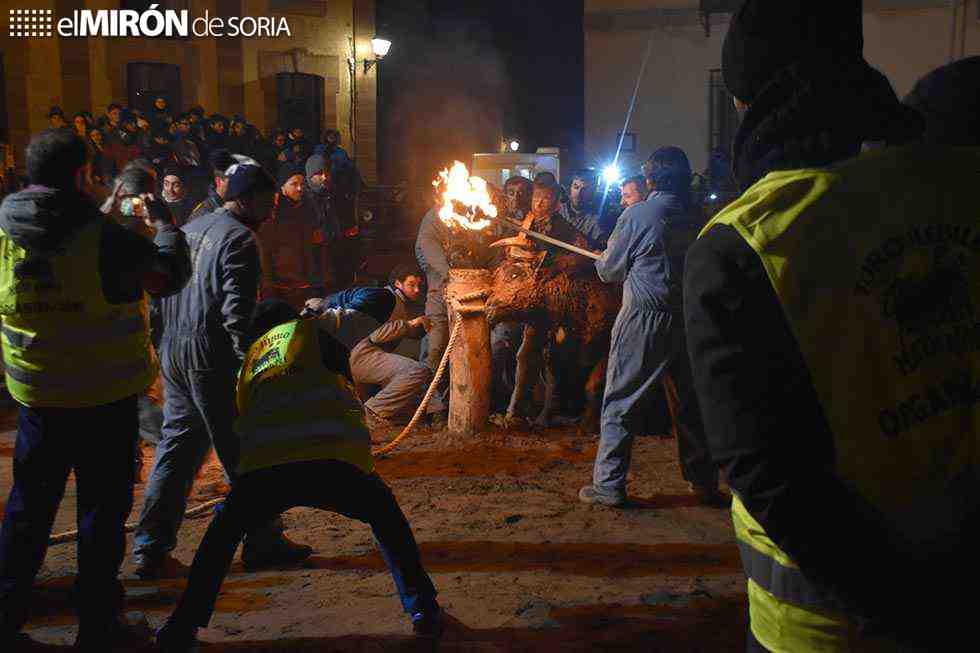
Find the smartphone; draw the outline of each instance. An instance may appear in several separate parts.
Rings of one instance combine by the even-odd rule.
[[[141,197],[134,195],[129,196],[125,196],[120,199],[120,214],[127,216],[143,216],[144,210],[143,201]]]

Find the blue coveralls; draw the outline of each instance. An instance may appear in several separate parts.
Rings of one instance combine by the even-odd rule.
[[[625,498],[633,438],[645,428],[645,410],[651,402],[651,393],[662,381],[664,373],[669,370],[676,386],[681,403],[679,420],[683,426],[678,434],[682,472],[693,485],[710,487],[717,484],[717,474],[708,456],[700,414],[691,382],[690,365],[685,348],[680,288],[683,272],[683,256],[670,251],[669,242],[672,225],[688,223],[687,207],[681,196],[668,192],[657,192],[647,200],[625,209],[609,239],[608,247],[596,264],[598,275],[605,283],[623,281],[623,302],[613,327],[601,418],[601,435],[593,473],[593,485],[596,492],[612,497]]]
[[[161,301],[163,332],[159,353],[164,389],[164,423],[154,465],[145,490],[145,500],[134,539],[134,555],[160,556],[174,549],[186,506],[186,496],[212,443],[227,474],[233,474],[238,462],[238,440],[233,430],[237,373],[247,349],[246,335],[256,302],[261,266],[255,234],[223,208],[188,223],[182,229],[189,245],[193,267],[192,278],[180,293]],[[262,536],[270,538],[280,530],[274,528]]]

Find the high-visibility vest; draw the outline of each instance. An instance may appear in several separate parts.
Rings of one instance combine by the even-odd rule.
[[[326,368],[322,361],[316,325],[312,321],[298,320],[279,325],[268,331],[251,346],[239,374],[237,389],[238,417],[235,428],[240,440],[240,458],[237,473],[241,475],[255,470],[289,463],[328,459],[348,462],[369,473],[373,470],[370,435],[365,422],[362,409],[350,384],[342,375]]]
[[[918,146],[879,151],[827,168],[773,172],[760,181],[706,226],[731,225],[759,256],[799,346],[834,439],[834,473],[908,541],[919,543],[923,550],[942,550],[939,534],[961,534],[962,519],[978,504],[977,472],[980,453],[980,223],[975,191],[980,185],[980,149]],[[844,609],[809,583],[792,559],[776,546],[736,496],[732,513],[748,581],[752,632],[762,645],[775,652],[904,650],[893,640],[863,638]]]
[[[0,230],[0,309],[6,382],[12,397],[25,406],[77,408],[107,404],[141,392],[151,384],[156,375],[157,365],[150,343],[145,295],[141,300],[124,304],[110,304],[104,296],[99,266],[99,252],[106,218],[94,220],[79,230],[60,252],[41,256],[25,250]]]

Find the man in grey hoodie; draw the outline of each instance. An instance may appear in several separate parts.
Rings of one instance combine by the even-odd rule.
[[[0,208],[0,305],[7,384],[20,406],[12,488],[0,533],[0,650],[11,650],[27,617],[32,583],[43,561],[53,521],[70,472],[75,471],[78,498],[79,550],[76,589],[79,619],[78,646],[83,650],[109,650],[132,635],[120,619],[123,591],[117,577],[125,549],[124,524],[132,505],[137,431],[137,397],[155,377],[155,364],[150,353],[144,291],[158,297],[177,293],[191,274],[184,235],[174,227],[166,207],[151,195],[127,197],[127,205],[155,228],[154,241],[127,229],[100,212],[92,200],[80,192],[86,157],[85,143],[71,130],[48,130],[33,137],[25,154],[31,186],[6,198]],[[78,437],[87,426],[97,438]]]

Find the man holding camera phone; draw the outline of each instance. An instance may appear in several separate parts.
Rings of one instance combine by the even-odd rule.
[[[122,216],[121,198],[129,196],[127,211],[136,212],[156,230],[152,241],[111,219],[80,191],[86,160],[86,144],[71,130],[47,130],[33,137],[27,149],[28,188],[7,197],[0,208],[0,309],[7,387],[20,406],[12,488],[0,533],[0,650],[11,650],[26,619],[33,581],[43,561],[53,521],[70,472],[75,472],[78,498],[79,566],[76,587],[79,621],[78,646],[83,650],[108,650],[134,636],[120,618],[123,594],[117,575],[125,550],[124,524],[132,506],[137,429],[137,397],[156,376],[156,364],[150,350],[145,293],[160,297],[178,292],[191,274],[187,244],[164,207],[139,185],[146,172],[136,169],[122,172],[109,212]]]

